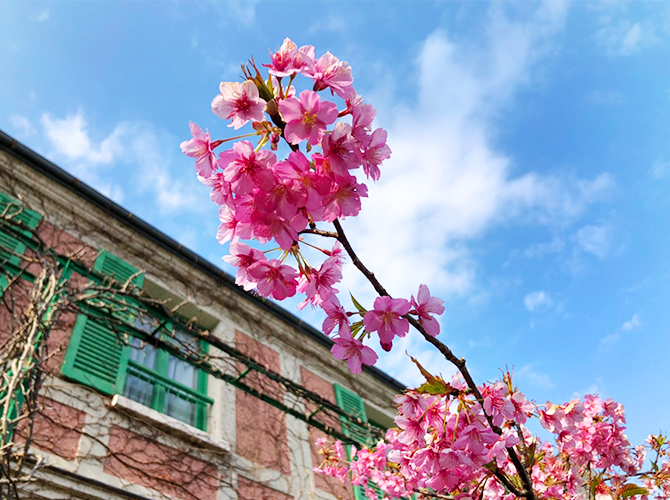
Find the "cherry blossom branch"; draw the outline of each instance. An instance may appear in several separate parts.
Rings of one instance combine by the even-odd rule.
[[[334,238],[339,240],[339,236],[338,233],[334,232],[326,231],[314,228],[309,228],[311,229],[305,229],[299,232],[298,234],[302,235],[303,234],[311,234],[318,235],[323,237]]]
[[[467,368],[465,359],[457,357],[449,347],[434,337],[428,334],[418,320],[408,315],[404,315],[412,326],[450,362],[457,368],[464,378],[467,385],[481,406],[484,414],[492,430],[499,435],[503,434],[502,429],[494,424],[492,417],[484,409],[484,398]],[[370,282],[380,296],[391,296],[374,275],[357,256],[346,235],[340,221],[336,219],[333,223],[337,232],[337,238],[351,259],[354,265]],[[502,473],[494,475],[513,493],[518,496],[522,496],[530,500],[535,498],[529,473],[516,452],[513,448],[507,447],[507,452],[521,479],[524,486],[524,492],[520,492]]]
[[[598,500],[620,500],[659,492],[659,499],[670,499],[670,445],[665,435],[651,436],[647,441],[656,451],[663,450],[663,462],[651,478],[638,475],[645,460],[644,447],[632,448],[625,434],[623,406],[591,395],[562,405],[548,403],[544,408],[534,407],[514,385],[508,372],[501,380],[476,385],[463,359],[437,338],[440,328],[436,317],[444,313],[444,301],[432,295],[424,283],[410,300],[392,297],[356,254],[338,219],[357,216],[368,187],[350,172],[361,167],[366,179],[379,180],[381,162],[390,157],[386,131],[372,126],[376,111],[355,92],[351,67],[328,52],[317,59],[313,45],[299,47],[287,37],[267,65],[269,76],[263,79],[253,60],[243,69],[244,83],[221,82],[220,93],[212,102],[212,111],[236,130],[250,122],[261,138],[255,148],[250,141],[241,141],[217,157],[212,150],[222,141],[211,141],[210,134],[191,122],[192,139],[181,143],[182,152],[196,159],[196,169],[202,182],[212,188],[211,199],[220,206],[219,242],[232,240],[226,261],[238,268],[236,283],[248,290],[255,288],[260,295],[280,300],[302,293],[307,297],[298,307],[319,306],[327,313],[322,329],[328,336],[336,330],[331,351],[335,358],[345,360],[354,375],[377,361],[377,354],[362,342],[376,331],[383,350],[391,350],[394,337],[403,337],[412,325],[460,374],[450,384],[419,367],[428,382],[398,397],[398,429],[388,430],[385,442],[358,450],[357,460],[345,463],[343,443],[335,441],[318,471],[342,479],[351,473],[370,497],[375,495],[367,484],[377,484],[392,497],[408,497],[425,486],[442,499],[445,492],[492,500],[547,497],[575,500],[599,496]],[[338,302],[336,284],[342,280],[342,260],[346,254],[379,294],[371,311],[352,298],[356,311],[348,311]],[[533,415],[557,440],[554,448],[522,427]],[[265,257],[267,253],[239,241],[241,235],[264,242],[274,240],[283,254],[278,258]],[[310,264],[300,250],[304,244],[328,255],[320,265]],[[304,240],[307,233],[337,240],[331,251],[320,248]],[[297,91],[291,85],[297,74],[312,79],[312,90]],[[285,160],[277,161],[277,146],[282,136],[292,151]],[[344,101],[345,109],[318,92],[328,89]],[[620,482],[627,477],[643,477],[643,485]],[[317,227],[317,222],[334,222],[334,232]],[[591,477],[591,466],[603,471]],[[535,466],[543,473],[530,478]],[[292,255],[298,268],[285,261]],[[286,88],[281,78],[291,76]],[[337,121],[350,115],[351,121]],[[613,486],[604,483],[613,478]]]

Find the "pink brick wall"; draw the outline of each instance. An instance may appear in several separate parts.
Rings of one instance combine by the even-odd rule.
[[[318,394],[333,403],[336,403],[335,395],[333,385],[317,375],[301,366],[301,376],[302,384],[305,388]],[[344,500],[348,500],[353,499],[353,491],[351,485],[330,477],[321,474],[315,473],[315,485],[319,489],[332,494],[337,498]],[[321,457],[318,453],[318,449],[314,443],[318,439],[324,437],[328,437],[325,433],[313,427],[309,427],[309,434],[312,462],[315,467],[321,463]],[[326,423],[330,425],[337,430],[341,430],[341,425],[339,419],[326,419]],[[312,411],[316,408],[309,408],[308,411]]]
[[[85,422],[86,414],[83,412],[45,397],[40,397],[38,403],[42,409],[36,416],[33,428],[33,441],[32,446],[70,460],[76,459]],[[20,441],[26,440],[26,425],[20,425],[17,430]]]
[[[37,231],[46,245],[61,254],[75,259],[91,267],[98,252],[67,232],[56,228],[47,221],[42,220]],[[62,313],[55,321],[46,346],[45,358],[47,358],[46,368],[49,373],[59,374],[76,317],[74,313]],[[31,285],[23,280],[14,284],[7,293],[14,300],[16,308],[24,307],[28,304]],[[8,311],[3,303],[0,307],[0,342],[4,342],[8,334],[13,328]],[[78,289],[86,283],[86,279],[79,275],[73,273],[68,286],[72,289]],[[41,272],[41,266],[37,263],[32,263],[27,266],[27,270],[36,275]],[[15,309],[15,317],[17,313]]]
[[[238,389],[236,393],[236,418],[237,452],[242,456],[258,464],[275,470],[285,475],[291,475],[289,452],[287,437],[286,416],[282,411]],[[236,345],[238,349],[274,371],[281,372],[279,353],[240,332],[236,332]],[[275,382],[255,372],[250,372],[244,379],[247,384],[256,389],[277,397],[282,395],[282,390]],[[245,367],[241,365],[237,368],[242,371]]]
[[[260,483],[249,480],[243,477],[238,477],[238,500],[293,500],[293,497],[290,496],[273,489]]]
[[[48,246],[60,254],[77,260],[88,267],[92,267],[98,251],[67,232],[57,228],[47,221],[43,219],[38,228],[38,233]],[[65,313],[58,317],[50,334],[47,346],[49,357],[47,368],[52,374],[58,374],[62,365],[77,315],[73,313]],[[85,285],[87,281],[84,277],[72,272],[68,286],[75,291]]]
[[[104,472],[119,477],[132,483],[147,487],[169,496],[189,500],[217,500],[218,472],[214,466],[193,457],[181,450],[159,444],[146,437],[113,425],[110,430],[109,454],[104,463]]]

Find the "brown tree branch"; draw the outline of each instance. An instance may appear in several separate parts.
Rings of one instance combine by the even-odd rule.
[[[499,435],[502,435],[502,429],[494,424],[491,416],[483,409],[484,398],[467,368],[465,359],[456,356],[449,347],[434,337],[428,334],[418,320],[409,316],[405,315],[412,326],[450,362],[459,370],[469,388],[479,403],[491,429]],[[370,282],[380,296],[391,296],[373,274],[357,256],[346,235],[338,219],[334,223],[338,240],[346,250],[354,265]],[[508,446],[507,452],[524,486],[525,491],[521,492],[509,482],[505,476],[500,477],[495,474],[515,495],[524,497],[530,500],[534,500],[535,496],[528,470],[524,466],[514,448]]]

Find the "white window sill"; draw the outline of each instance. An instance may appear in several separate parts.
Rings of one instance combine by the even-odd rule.
[[[224,440],[213,436],[205,432],[180,421],[127,398],[118,394],[113,396],[110,406],[118,409],[135,416],[150,423],[156,427],[174,434],[203,448],[210,449],[220,452],[230,452],[231,448],[230,444]]]

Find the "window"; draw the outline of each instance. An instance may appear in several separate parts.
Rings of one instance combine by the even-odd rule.
[[[131,337],[129,357],[123,393],[128,398],[203,430],[206,425],[206,410],[211,400],[206,397],[207,374],[187,361],[147,343],[136,337]],[[164,340],[173,343],[177,349],[183,349],[191,352],[205,349],[207,345],[202,345],[187,333],[172,325],[166,325],[166,333],[162,333]],[[156,319],[146,316],[140,316],[135,321],[135,328],[152,334],[158,326]]]
[[[15,232],[8,227],[4,227],[3,221],[0,220],[0,267],[4,271],[0,275],[0,297],[9,283],[9,275],[16,275],[20,270],[21,259],[20,254],[24,254],[26,250],[25,244],[18,239]],[[0,213],[10,217],[15,213],[15,220],[21,222],[31,229],[35,229],[38,225],[41,219],[41,215],[34,211],[24,208],[22,203],[14,198],[4,193],[0,192]],[[28,231],[25,236],[32,237]]]
[[[206,345],[195,339],[173,322],[167,321],[160,322],[148,314],[132,314],[123,310],[116,315],[138,330],[153,335],[160,335],[161,339],[174,345],[176,353],[157,348],[135,335],[132,328],[113,328],[91,315],[78,315],[62,370],[66,377],[90,386],[106,394],[122,394],[126,397],[202,430],[206,429],[207,408],[214,401],[207,397],[207,374],[178,355],[178,351],[189,352],[206,351]],[[138,271],[121,259],[104,251],[95,261],[94,268],[122,282],[130,278]],[[132,279],[136,285],[143,286],[143,275]]]

